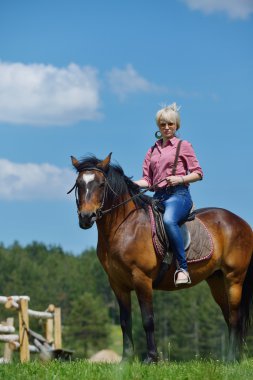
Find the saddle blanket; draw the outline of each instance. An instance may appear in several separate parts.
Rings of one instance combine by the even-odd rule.
[[[184,223],[181,229],[182,235],[186,235],[186,240],[184,236],[185,247],[187,262],[191,263],[203,261],[208,259],[212,256],[213,252],[213,243],[212,238],[206,227],[202,221],[196,216],[194,220]],[[165,255],[165,251],[157,237],[156,231],[156,227],[154,217],[151,209],[149,213],[150,214],[152,237],[153,243],[156,253],[159,257],[163,259]]]

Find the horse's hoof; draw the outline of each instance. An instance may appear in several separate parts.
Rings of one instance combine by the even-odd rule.
[[[127,357],[122,357],[121,362],[120,360],[120,364],[125,364],[132,363],[134,361],[134,357],[129,357],[131,356]]]
[[[158,356],[149,356],[149,355],[144,359],[143,364],[157,364],[158,360]]]

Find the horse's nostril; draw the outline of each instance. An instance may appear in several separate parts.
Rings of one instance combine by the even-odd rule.
[[[92,212],[87,212],[79,211],[78,214],[80,218],[84,220],[88,220],[95,221],[96,219],[96,213]]]
[[[97,221],[96,220],[97,218],[96,213],[92,213],[91,218],[91,222]]]
[[[79,212],[79,214],[80,218],[85,219],[83,218],[88,218],[90,213],[82,212],[83,211]]]

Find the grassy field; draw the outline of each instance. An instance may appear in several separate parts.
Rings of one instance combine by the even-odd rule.
[[[231,380],[253,380],[253,361],[248,360],[241,363],[229,364],[223,364],[219,362],[211,361],[194,361],[183,363],[160,363],[156,365],[143,365],[138,362],[131,364],[99,364],[91,363],[84,360],[66,363],[57,361],[44,363],[38,361],[25,364],[2,364],[0,367],[0,379],[9,380],[17,379],[56,380],[63,380],[67,379],[74,380],[80,380],[84,379],[91,380],[145,380]]]

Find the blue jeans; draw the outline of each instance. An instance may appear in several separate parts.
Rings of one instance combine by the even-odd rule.
[[[187,271],[187,264],[185,252],[183,239],[180,230],[179,223],[183,221],[188,215],[191,209],[192,205],[192,201],[190,193],[188,187],[182,185],[178,185],[173,187],[169,187],[156,192],[153,198],[159,199],[165,208],[164,216],[163,217],[165,229],[172,249],[175,255],[178,262],[179,267]]]

